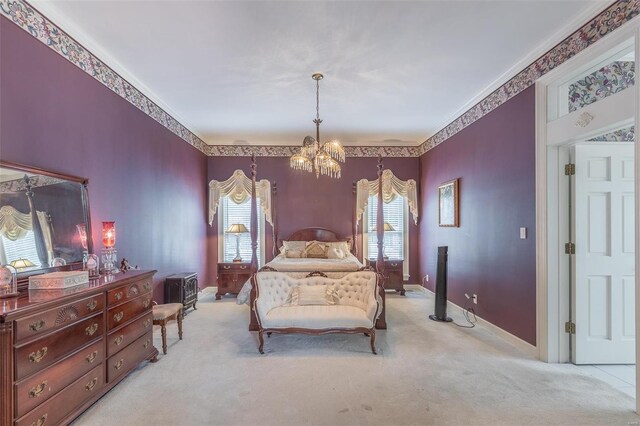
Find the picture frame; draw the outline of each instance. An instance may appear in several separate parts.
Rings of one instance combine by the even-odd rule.
[[[459,227],[459,182],[460,178],[458,178],[442,183],[438,188],[438,209],[439,227]]]

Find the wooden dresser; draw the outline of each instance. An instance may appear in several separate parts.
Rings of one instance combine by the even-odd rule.
[[[152,278],[156,271],[128,271],[94,280],[89,284],[65,290],[47,290],[29,291],[17,298],[0,300],[0,425],[41,426],[68,423],[89,407],[143,361],[156,359],[158,352],[153,345]]]
[[[223,295],[230,293],[237,295],[240,291],[247,280],[251,278],[251,267],[250,263],[230,262],[225,263],[218,263],[217,289],[216,300],[220,300]]]
[[[405,290],[403,284],[404,279],[403,272],[403,260],[389,259],[385,259],[385,263],[384,286],[385,290],[395,290],[404,296],[405,294]],[[368,260],[368,265],[375,269],[376,267],[376,260]]]

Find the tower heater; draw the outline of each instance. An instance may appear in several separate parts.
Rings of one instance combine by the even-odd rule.
[[[438,247],[437,270],[436,280],[435,303],[435,313],[428,316],[431,320],[443,322],[452,322],[451,318],[447,317],[446,313],[447,301],[447,268],[448,246]]]

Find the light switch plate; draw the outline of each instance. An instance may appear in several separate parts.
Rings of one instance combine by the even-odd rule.
[[[520,239],[527,239],[527,228],[525,227],[521,227],[520,230]]]

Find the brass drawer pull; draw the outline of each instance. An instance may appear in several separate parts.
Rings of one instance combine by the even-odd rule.
[[[119,346],[123,341],[124,340],[124,336],[123,335],[119,335],[114,341],[115,345]]]
[[[128,293],[128,297],[136,296],[139,294],[139,290],[137,285],[133,284],[129,289]]]
[[[97,302],[96,300],[92,300],[92,301],[86,304],[87,308],[89,311],[93,311],[97,306]]]
[[[121,300],[124,294],[121,290],[120,292],[114,294],[114,297],[116,301],[117,301]]]
[[[87,391],[91,391],[96,385],[98,381],[98,378],[96,377],[86,384],[85,388]]]
[[[240,269],[245,269],[248,267],[246,266],[240,266]]]
[[[44,391],[48,383],[47,379],[40,384],[29,391],[29,398],[36,398],[40,396]]]
[[[143,287],[145,291],[149,291],[151,288],[151,284],[149,282],[145,282],[143,286]]]
[[[45,414],[35,421],[31,423],[31,426],[43,426],[47,420],[48,414]]]
[[[44,320],[39,320],[29,325],[29,329],[32,331],[36,332],[43,328],[46,323]]]
[[[95,334],[99,327],[100,326],[96,323],[93,324],[85,329],[85,332],[87,336],[91,336]]]
[[[33,363],[38,363],[46,356],[48,349],[46,346],[35,352],[32,352],[29,356],[29,361]]]
[[[395,267],[398,266],[398,263],[391,263],[391,266]]]
[[[231,267],[227,265],[223,265],[223,268],[226,269],[230,269]]]
[[[144,349],[148,348],[151,342],[150,339],[147,339],[144,344],[143,347]]]
[[[148,328],[151,323],[151,319],[146,319],[143,324],[144,328]]]
[[[124,313],[125,312],[121,311],[117,313],[113,316],[114,321],[119,322],[123,319],[124,315]]]
[[[144,308],[148,308],[151,302],[151,299],[147,299],[143,301],[143,306]]]
[[[117,370],[121,369],[124,363],[124,361],[125,360],[121,359],[119,361],[114,364],[114,368]]]
[[[93,351],[92,353],[87,356],[85,358],[88,363],[93,363],[97,357],[98,351]]]

